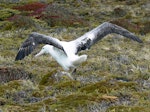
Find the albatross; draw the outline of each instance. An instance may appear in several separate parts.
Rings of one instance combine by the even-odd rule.
[[[74,40],[68,42],[64,41],[60,41],[59,39],[53,37],[38,33],[34,32],[28,35],[30,36],[24,41],[19,49],[19,50],[15,59],[17,62],[17,60],[21,60],[26,56],[27,56],[32,53],[35,48],[40,44],[46,44],[46,45],[42,47],[41,51],[37,54],[36,53],[35,57],[39,56],[43,54],[50,54],[59,64],[64,70],[64,71],[68,73],[67,75],[72,78],[68,71],[72,69],[73,70],[75,70],[79,65],[87,60],[87,55],[80,55],[79,57],[78,53],[83,50],[87,50],[91,48],[90,47],[103,38],[107,35],[113,33],[115,33],[123,36],[138,42],[142,44],[142,40],[141,40],[135,35],[126,29],[115,24],[109,23],[110,22],[105,22],[100,25],[92,30],[86,33],[80,37]]]

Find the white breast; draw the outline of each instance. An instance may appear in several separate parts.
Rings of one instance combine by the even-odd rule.
[[[71,67],[75,67],[73,65],[68,57],[69,56],[65,56],[67,55],[61,50],[55,47],[53,47],[50,53],[51,56],[62,66],[64,70],[68,71],[70,68]]]

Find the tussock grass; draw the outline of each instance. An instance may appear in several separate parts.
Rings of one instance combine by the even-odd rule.
[[[16,46],[21,46],[18,44],[13,47],[13,43],[10,47],[3,37],[1,37],[1,43],[6,43],[6,46],[3,46],[2,51],[0,58],[1,63],[1,67],[17,67],[22,68],[26,71],[31,74],[32,78],[30,84],[26,82],[25,83],[21,83],[17,81],[12,81],[0,86],[2,88],[0,93],[1,93],[3,99],[5,99],[9,91],[13,91],[9,95],[9,99],[1,102],[6,102],[2,109],[7,111],[12,108],[16,109],[20,109],[21,111],[40,110],[62,111],[63,107],[65,112],[66,110],[75,111],[92,111],[96,110],[101,111],[108,111],[108,112],[113,110],[118,111],[123,110],[130,111],[136,111],[137,107],[142,110],[147,111],[149,103],[148,101],[149,97],[148,93],[149,91],[150,66],[148,61],[150,56],[149,51],[149,44],[140,45],[135,42],[130,42],[129,40],[120,38],[113,38],[116,36],[109,35],[109,36],[94,46],[88,51],[84,51],[79,54],[85,53],[89,55],[89,60],[81,65],[77,70],[76,74],[72,77],[76,77],[76,81],[72,81],[66,77],[55,78],[55,74],[58,72],[62,70],[62,69],[50,56],[46,55],[36,58],[32,55],[28,56],[23,60],[15,62],[14,58],[17,51]],[[64,32],[59,33],[61,34],[53,34],[59,38],[65,33],[64,39],[71,38],[71,35]],[[113,101],[113,102],[108,99],[104,99],[102,95],[109,95],[115,97],[119,99]],[[19,94],[22,95],[16,100],[12,100]],[[148,42],[149,36],[145,36],[145,40],[143,40]],[[13,41],[13,38],[7,38],[9,42]],[[40,46],[39,48],[33,54],[40,50]],[[72,38],[78,35],[74,34]],[[23,40],[19,38],[19,42]],[[12,51],[12,55],[8,56]],[[22,98],[21,96],[26,95]],[[12,106],[15,104],[17,106]]]
[[[52,27],[46,26],[45,30],[43,28],[15,29],[0,32],[0,69],[3,69],[0,74],[14,76],[13,80],[8,80],[4,83],[0,83],[0,110],[4,111],[18,111],[22,112],[33,111],[45,111],[84,112],[98,111],[103,112],[118,112],[122,111],[133,112],[149,112],[150,108],[150,69],[150,34],[147,30],[142,32],[147,34],[140,36],[141,28],[149,28],[147,27],[141,26],[147,23],[147,6],[148,0],[139,0],[137,5],[125,0],[101,1],[96,0],[90,1],[67,1],[64,3],[60,3],[61,6],[65,6],[72,10],[74,9],[74,13],[84,17],[85,21],[89,21],[86,27],[82,26],[64,27],[56,26]],[[46,55],[36,58],[33,56],[40,50],[43,45],[39,46],[34,52],[23,60],[19,61],[14,61],[17,51],[21,44],[27,37],[30,33],[34,31],[55,37],[61,40],[71,40],[80,36],[105,21],[109,21],[113,20],[117,23],[122,23],[121,25],[133,32],[143,40],[143,45],[118,35],[111,34],[93,46],[92,46],[90,50],[80,52],[79,55],[84,54],[88,54],[88,60],[79,67],[78,66],[77,71],[73,76],[76,80],[71,80],[64,75],[57,75],[63,70],[52,57]],[[17,69],[21,70],[30,77],[26,79],[15,79],[18,75]],[[113,15],[116,8],[119,8],[127,13],[125,15],[117,17]],[[10,8],[16,5],[14,4],[10,4]],[[1,6],[8,8],[4,3]],[[10,71],[6,73],[3,68]],[[131,21],[127,23],[126,19]],[[41,20],[39,21],[42,23],[45,21]],[[38,23],[38,19],[34,21]],[[137,30],[134,26],[138,26]],[[58,3],[58,1],[54,1]]]

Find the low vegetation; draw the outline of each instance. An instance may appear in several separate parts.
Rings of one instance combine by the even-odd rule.
[[[0,55],[0,111],[5,112],[50,112],[104,112],[149,112],[150,108],[150,35],[149,6],[150,4],[148,0],[77,0],[66,0],[62,1],[56,0],[47,0],[47,2],[42,2],[36,0],[20,1],[16,4],[15,0],[10,0],[8,1],[2,0],[0,7]],[[78,67],[76,72],[73,76],[76,80],[72,80],[66,76],[61,74],[62,69],[51,56],[45,55],[34,59],[34,55],[40,50],[41,46],[40,46],[30,55],[23,60],[19,61],[13,61],[21,44],[28,36],[32,32],[37,32],[52,36],[62,40],[71,40],[77,38],[105,21],[109,21],[124,27],[137,35],[144,43],[140,44],[134,41],[127,39],[115,34],[109,35],[100,42],[93,46],[90,50],[81,52],[80,54],[88,54],[88,60],[79,67]]]

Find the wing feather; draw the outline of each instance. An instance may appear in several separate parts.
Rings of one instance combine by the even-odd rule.
[[[27,39],[23,42],[19,50],[15,59],[16,60],[21,60],[26,56],[27,56],[32,53],[35,48],[40,44],[49,44],[54,46],[64,51],[63,48],[63,46],[61,45],[59,40],[55,38],[41,34],[34,32],[32,33],[31,33]]]
[[[124,28],[121,27],[114,24],[108,22],[104,22],[104,23],[92,30],[88,32],[82,36],[73,41],[75,44],[76,42],[77,47],[76,45],[77,48],[76,53],[77,53],[82,50],[88,49],[94,44],[103,38],[107,35],[113,33],[115,33],[123,36],[127,38],[131,39],[140,43],[142,43],[142,40],[141,40],[135,35],[129,31]]]

